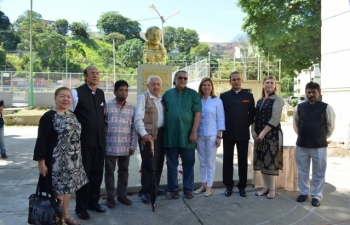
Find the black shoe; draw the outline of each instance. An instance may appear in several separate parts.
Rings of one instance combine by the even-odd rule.
[[[157,196],[161,196],[166,195],[166,190],[162,189],[159,188],[157,194]]]
[[[9,157],[4,153],[2,155],[1,153],[1,157],[4,159],[7,159]]]
[[[245,190],[243,189],[239,189],[239,193],[241,197],[247,197],[247,194]]]
[[[148,194],[144,194],[144,192],[141,196],[141,199],[144,204],[149,204],[150,202],[150,198]]]
[[[123,204],[128,205],[132,205],[132,203],[126,196],[120,197],[118,196],[117,200]]]
[[[106,209],[99,204],[95,204],[97,205],[88,206],[89,211],[90,210],[93,210],[99,213],[103,213],[106,212]]]
[[[299,195],[297,198],[297,202],[303,202],[309,197],[306,195]]]
[[[312,203],[311,201],[312,206],[317,207],[321,206],[320,205],[320,201],[318,199],[314,198],[312,198]]]
[[[79,218],[85,220],[89,220],[90,218],[90,216],[88,212],[86,211],[88,210],[77,211],[76,209],[76,213]]]
[[[232,189],[230,188],[226,188],[225,193],[224,193],[226,197],[228,197],[232,195]]]

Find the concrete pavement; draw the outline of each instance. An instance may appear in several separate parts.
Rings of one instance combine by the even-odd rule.
[[[129,186],[130,198],[133,202],[133,206],[125,206],[118,202],[115,209],[107,208],[107,212],[100,214],[89,210],[92,219],[81,223],[87,225],[104,224],[109,225],[128,224],[263,224],[289,225],[294,224],[315,224],[319,225],[334,224],[350,224],[350,182],[349,178],[350,158],[329,157],[324,194],[324,198],[319,208],[311,207],[311,197],[305,203],[298,203],[294,201],[299,193],[278,189],[276,199],[270,200],[265,197],[254,197],[255,190],[250,184],[247,188],[248,198],[239,197],[236,187],[231,197],[225,197],[221,179],[222,165],[221,155],[223,149],[218,149],[217,170],[215,177],[214,195],[210,197],[204,197],[204,195],[196,195],[194,199],[190,200],[185,199],[171,200],[164,196],[158,197],[156,204],[156,212],[151,212],[151,206],[143,204],[136,193],[140,185],[140,157],[139,152],[131,158],[130,167]],[[36,184],[38,177],[37,163],[32,160],[32,155],[37,133],[37,126],[17,127],[5,126],[5,141],[9,158],[5,160],[0,159],[0,225],[27,224],[28,196],[35,192]],[[295,135],[289,123],[285,123],[283,127],[286,141],[291,143],[295,142]],[[200,185],[198,162],[195,166],[195,179],[196,185]],[[162,187],[166,187],[166,167],[165,165],[161,182]],[[73,196],[70,206],[72,216],[76,217],[74,210],[75,206],[75,200]],[[99,203],[107,205],[102,195]],[[250,182],[253,174],[249,174]],[[236,169],[234,178],[237,179]],[[104,194],[104,183],[102,189]]]

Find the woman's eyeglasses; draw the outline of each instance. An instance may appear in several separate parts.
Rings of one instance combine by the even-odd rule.
[[[177,77],[177,79],[182,80],[183,79],[184,80],[188,80],[188,77]]]

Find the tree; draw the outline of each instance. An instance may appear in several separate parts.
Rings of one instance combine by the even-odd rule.
[[[7,30],[7,32],[1,32],[0,35],[0,45],[2,42],[3,46],[2,45],[3,49],[8,50],[15,50],[17,46],[17,45],[20,41],[20,40],[19,36],[15,33],[14,33],[9,19],[1,10],[0,13],[0,30]]]
[[[25,39],[29,40],[30,36],[30,16],[32,16],[32,26],[33,36],[34,36],[39,33],[43,33],[45,31],[53,29],[42,19],[42,15],[34,11],[27,10],[21,15],[18,18],[15,22],[14,25],[15,30],[19,31],[20,36]]]
[[[20,38],[17,33],[13,32],[2,32],[4,33],[0,33],[0,44],[3,43],[3,48],[6,50],[16,50],[17,46],[20,42]]]
[[[41,58],[42,60],[42,66],[45,67],[50,67],[57,70],[62,68],[63,63],[65,60],[65,47],[63,47],[66,43],[65,37],[61,35],[56,32],[45,32],[37,35],[38,42],[36,42],[35,48],[37,51],[37,56]]]
[[[53,25],[53,26],[57,33],[62,34],[60,35],[66,36],[68,34],[69,24],[67,20],[65,19],[59,19],[57,20],[56,20],[54,24]]]
[[[72,35],[76,38],[81,38],[85,39],[89,38],[89,34],[87,32],[86,28],[83,23],[78,22],[74,22],[69,25],[69,29],[72,33]]]
[[[137,21],[133,21],[128,18],[123,16],[117,12],[113,11],[103,13],[97,23],[97,27],[107,35],[113,32],[117,32],[124,35],[127,40],[135,38],[140,38],[139,32],[141,31],[140,25]]]
[[[0,29],[2,30],[6,30],[10,28],[11,24],[9,19],[1,10],[0,12]]]
[[[178,50],[182,53],[184,53],[189,54],[191,49],[199,44],[199,37],[198,33],[194,30],[189,29],[185,29],[182,27],[175,28],[170,26],[168,26],[164,28],[164,39],[165,47],[167,50],[167,52],[171,52],[175,47],[175,45],[177,46]]]
[[[164,32],[164,43],[165,47],[167,50],[167,52],[171,52],[174,49],[175,45],[176,33],[176,29],[175,27],[167,26],[168,27],[164,27],[162,32]]]
[[[210,51],[210,50],[209,46],[205,43],[199,43],[198,45],[192,48],[191,47],[190,53],[191,55],[202,56],[207,56],[209,51]]]
[[[106,36],[105,35],[105,40],[110,43],[113,43],[113,38],[115,41],[115,43],[116,47],[125,43],[126,40],[124,35],[121,34],[117,32],[112,32],[114,33],[111,33]]]
[[[6,53],[2,45],[0,45],[0,68],[4,65],[6,65]]]
[[[117,55],[121,62],[123,64],[127,67],[131,67],[136,68],[142,61],[143,51],[142,53],[143,46],[143,42],[139,39],[130,39],[132,40],[127,40],[124,44],[120,45],[118,49]]]
[[[262,0],[239,0],[238,4],[247,15],[243,25],[243,29],[248,35],[253,43],[257,45],[262,53],[267,57],[278,59],[282,59],[282,68],[285,74],[291,74],[295,75],[294,71],[300,71],[320,62],[321,58],[321,0],[312,1],[306,0],[298,0],[288,1],[272,0],[268,1]]]
[[[180,27],[176,29],[176,36],[175,41],[178,48],[181,53],[183,52],[190,53],[191,48],[198,45],[199,43],[199,37],[198,33],[194,30],[189,29],[185,29],[182,27]]]

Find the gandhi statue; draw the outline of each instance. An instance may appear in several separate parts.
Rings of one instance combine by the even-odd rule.
[[[143,51],[143,64],[164,65],[166,64],[167,53],[165,47],[160,43],[162,36],[161,29],[155,26],[152,26],[147,29],[145,36],[147,40],[145,43]]]

